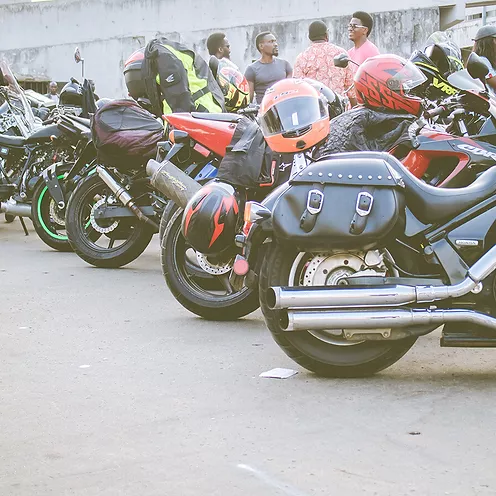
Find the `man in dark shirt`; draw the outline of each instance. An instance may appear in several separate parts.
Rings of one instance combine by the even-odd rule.
[[[283,79],[292,77],[293,70],[289,62],[282,59],[277,58],[279,51],[277,41],[274,35],[269,32],[262,32],[256,38],[256,46],[261,55],[260,59],[248,66],[245,72],[245,76],[248,82],[250,90],[250,102],[256,94],[256,102],[260,104],[264,95],[266,90],[275,83]]]

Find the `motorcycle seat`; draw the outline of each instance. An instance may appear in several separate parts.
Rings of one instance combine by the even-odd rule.
[[[24,137],[13,136],[3,135],[0,134],[0,146],[3,145],[3,146],[12,147],[21,147],[25,145],[27,141]]]
[[[208,113],[192,112],[191,114],[193,118],[199,119],[231,123],[235,123],[239,122],[242,117],[241,115],[229,113]]]
[[[452,218],[496,193],[496,167],[491,168],[485,172],[469,186],[461,188],[440,188],[429,185],[413,175],[394,157],[388,154],[383,154],[387,163],[400,174],[405,184],[406,200],[410,209],[419,220],[426,224],[431,224]]]

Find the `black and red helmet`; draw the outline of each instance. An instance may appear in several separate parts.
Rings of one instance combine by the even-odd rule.
[[[422,106],[422,100],[412,94],[412,90],[427,81],[425,75],[410,61],[395,55],[380,55],[369,58],[361,64],[356,73],[354,79],[358,102],[370,108],[417,115],[421,114]]]
[[[182,227],[183,234],[188,243],[197,251],[204,254],[217,255],[234,246],[234,242],[239,214],[239,207],[234,188],[226,183],[215,181],[202,187],[188,203],[183,214]]]

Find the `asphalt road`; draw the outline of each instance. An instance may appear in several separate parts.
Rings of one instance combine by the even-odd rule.
[[[8,226],[0,220],[0,496],[85,495],[195,496],[426,495],[496,495],[496,350],[451,350],[438,348],[438,335],[423,338],[397,365],[368,380],[323,380],[297,367],[273,342],[258,312],[236,323],[210,323],[194,317],[176,303],[166,288],[160,269],[157,238],[140,259],[122,270],[106,270],[89,267],[74,254],[57,253],[44,246],[33,231],[25,238],[18,222]],[[299,374],[287,380],[259,379],[259,374],[275,367],[295,368]]]

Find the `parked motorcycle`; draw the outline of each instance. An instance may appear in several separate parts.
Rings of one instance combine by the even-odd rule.
[[[33,191],[31,201],[31,220],[36,231],[41,240],[50,247],[59,251],[72,251],[66,230],[65,221],[65,213],[67,202],[79,179],[88,173],[96,154],[91,139],[90,120],[69,115],[60,115],[56,126],[65,142],[69,143],[74,150],[61,161],[57,161],[42,171],[39,179]]]

